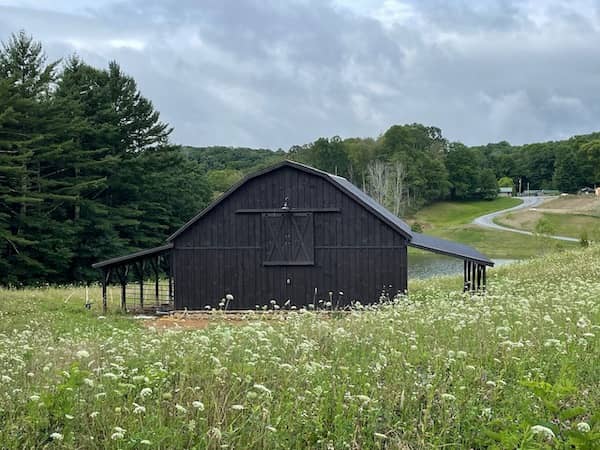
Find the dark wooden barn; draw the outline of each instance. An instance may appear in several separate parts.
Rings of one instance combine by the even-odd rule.
[[[221,308],[246,310],[266,307],[343,307],[354,301],[369,303],[407,292],[407,247],[410,246],[464,259],[464,290],[474,291],[485,288],[485,267],[494,265],[488,258],[470,247],[413,232],[409,226],[344,178],[291,161],[285,161],[245,178],[168,238],[166,245],[97,263],[93,266],[102,270],[105,302],[107,284],[116,280],[121,286],[121,306],[187,309]]]

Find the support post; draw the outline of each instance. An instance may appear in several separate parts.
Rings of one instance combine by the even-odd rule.
[[[121,266],[117,271],[117,275],[118,275],[121,287],[121,309],[124,313],[126,310],[126,286],[127,286],[129,266]]]
[[[476,291],[479,292],[481,288],[481,265],[479,264],[478,263],[476,267],[477,273],[477,278],[476,287]]]
[[[138,274],[139,276],[140,296],[140,306],[143,310],[144,304],[144,279],[145,265],[143,260],[137,263]]]
[[[471,263],[472,268],[471,285],[471,292],[474,292],[476,289],[475,283],[476,281],[476,263],[472,262]]]
[[[155,305],[159,307],[159,256],[155,257],[157,258],[151,260],[151,263],[155,278]]]
[[[106,314],[107,310],[107,286],[110,279],[110,275],[111,271],[110,268],[107,268],[102,270],[102,306],[103,314]]]
[[[483,291],[485,294],[486,288],[486,271],[487,267],[485,266],[483,266],[483,275],[482,273],[483,279]]]
[[[467,265],[468,264],[467,260],[464,260],[463,263],[463,292],[465,292],[468,290],[468,286]]]

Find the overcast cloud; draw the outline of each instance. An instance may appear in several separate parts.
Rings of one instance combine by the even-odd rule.
[[[98,0],[0,0],[0,39],[6,41],[10,33],[23,28],[43,43],[50,59],[76,53],[93,66],[106,67],[109,60],[117,60],[174,128],[173,141],[181,144],[250,146],[288,149],[291,145],[311,142],[320,136],[377,136],[393,124],[419,122],[440,127],[447,138],[475,145],[505,139],[515,144],[554,139],[600,130],[600,1],[510,1],[288,0],[144,0],[134,1]]]

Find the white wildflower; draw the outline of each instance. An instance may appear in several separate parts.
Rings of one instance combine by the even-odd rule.
[[[441,397],[445,400],[450,401],[455,401],[456,399],[457,398],[453,395],[448,393],[443,393]]]
[[[589,424],[585,422],[581,422],[576,425],[577,430],[583,433],[587,433],[590,432],[591,428]]]
[[[585,317],[580,317],[577,322],[577,326],[580,328],[585,328],[589,326],[590,325],[590,321]]]
[[[140,392],[140,397],[145,398],[151,395],[152,395],[152,389],[148,387],[144,387]]]
[[[203,403],[204,402],[198,401],[193,401],[192,404],[192,406],[200,411],[204,411],[205,407]]]
[[[531,432],[532,430],[533,434],[539,435],[546,439],[550,440],[555,438],[555,436],[554,432],[550,429],[544,426],[540,425],[536,425],[531,427]]]
[[[277,429],[274,427],[270,425],[265,426],[266,430],[274,433],[277,432]]]
[[[124,438],[124,433],[118,432],[116,432],[112,434],[111,437],[112,440],[119,440]]]
[[[244,410],[246,408],[242,405],[238,404],[235,404],[231,406],[231,409],[238,411]]]
[[[98,416],[99,414],[99,412],[98,411],[94,411],[89,414],[90,419],[91,418],[94,418]]]
[[[145,440],[141,440],[140,443],[142,445],[152,445],[152,442],[148,440],[144,439]]]
[[[271,390],[267,388],[267,387],[261,384],[254,384],[253,388],[259,391],[268,395],[271,395]]]
[[[50,438],[55,441],[62,441],[64,438],[63,434],[56,432],[55,432],[50,435]]]
[[[76,352],[76,357],[79,359],[89,358],[90,355],[88,351],[84,350],[80,350]]]
[[[177,411],[184,414],[187,413],[187,409],[181,405],[180,404],[176,404],[175,407]]]
[[[65,418],[69,420],[73,420],[74,418],[75,417],[69,414],[65,414]]]
[[[36,394],[29,396],[29,398],[30,400],[35,402],[40,400],[40,396]]]
[[[234,298],[232,294],[227,294],[225,297],[227,301],[232,301]]]
[[[380,439],[386,439],[389,437],[386,434],[375,432],[374,435],[375,438]]]
[[[142,414],[146,412],[146,410],[145,406],[140,405],[134,402],[134,404],[133,402],[134,408],[133,413],[136,414]]]

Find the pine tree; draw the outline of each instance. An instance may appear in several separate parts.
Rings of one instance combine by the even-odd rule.
[[[0,52],[0,77],[3,87],[5,117],[3,121],[0,146],[6,152],[4,156],[12,159],[13,164],[7,165],[8,171],[12,174],[4,188],[8,192],[4,214],[4,222],[8,224],[11,236],[3,250],[3,257],[12,268],[6,282],[26,282],[43,277],[46,273],[59,273],[66,254],[60,241],[68,236],[67,230],[51,216],[59,206],[60,199],[53,195],[43,174],[44,162],[50,158],[47,131],[51,117],[49,109],[57,61],[47,64],[41,45],[24,33],[12,34],[8,43],[2,45]]]

